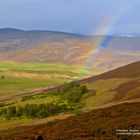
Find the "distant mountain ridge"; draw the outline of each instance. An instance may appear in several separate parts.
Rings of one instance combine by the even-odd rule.
[[[19,32],[23,31],[22,32],[24,31],[19,29],[13,28],[0,28],[0,32],[1,34],[4,33],[8,33]]]
[[[55,31],[38,29],[34,30],[27,30],[15,28],[0,28],[0,32],[20,32],[18,31],[23,32],[48,32],[59,33],[60,34],[61,33],[73,35],[79,36],[77,35],[82,36],[86,36],[84,37],[88,36],[86,37],[100,36],[110,36],[114,37],[112,36],[121,37],[132,37],[134,36],[137,37],[135,36],[139,37],[140,35],[140,33],[122,34],[117,33],[111,34],[91,34],[93,35],[89,34],[91,35],[86,34],[82,34],[74,33],[67,32]]]
[[[26,31],[12,28],[4,28],[0,30],[0,61],[11,61],[31,63],[58,63],[70,65],[82,65],[90,56],[91,52],[98,47],[99,43],[105,36],[91,36],[72,34],[69,33],[41,30]],[[95,62],[93,62],[93,67],[99,69],[103,72],[126,64],[140,60],[140,37],[125,37],[113,36],[109,36],[109,40],[101,50],[99,55]]]
[[[91,35],[78,34],[74,33],[63,32],[57,31],[43,30],[26,30],[14,28],[0,28],[0,33],[8,33],[21,32],[25,32],[23,33],[28,32],[32,32],[45,33],[45,32],[49,33],[53,33],[58,34],[56,33],[61,34],[70,34],[71,36],[74,35],[72,36],[77,36],[90,37]]]

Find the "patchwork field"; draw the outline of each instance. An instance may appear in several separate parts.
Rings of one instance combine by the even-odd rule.
[[[71,66],[59,64],[36,64],[24,63],[6,62],[0,62],[0,101],[3,101],[11,99],[15,99],[21,96],[27,95],[29,94],[33,94],[43,89],[47,89],[48,88],[57,86],[70,81],[78,79],[90,74],[90,73],[79,66]]]

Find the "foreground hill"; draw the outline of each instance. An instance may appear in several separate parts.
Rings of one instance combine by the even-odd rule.
[[[73,34],[67,33],[47,31],[26,31],[15,29],[11,29],[0,29],[0,61],[4,61],[6,60],[11,61],[31,63],[56,63],[72,65],[81,65],[85,64],[87,60],[91,57],[93,51],[97,48],[104,38],[104,36],[90,36]],[[109,40],[102,44],[104,47],[100,52],[100,53],[96,59],[97,60],[90,64],[94,67],[94,71],[98,71],[101,70],[100,73],[133,62],[140,60],[140,55],[139,57],[140,50],[139,46],[140,42],[139,36],[128,37],[112,36],[108,36]]]
[[[139,128],[140,124],[140,113],[139,109],[140,107],[140,103],[125,103],[127,104],[123,104],[107,108],[94,110],[90,112],[77,115],[77,116],[67,118],[67,119],[60,121],[56,121],[45,124],[35,126],[19,127],[18,127],[13,130],[9,130],[7,134],[7,132],[1,132],[1,136],[0,136],[2,140],[12,140],[10,139],[19,140],[24,140],[22,139],[31,140],[59,140],[57,139],[66,140],[130,140],[139,140],[140,136]],[[127,135],[126,134],[122,135],[116,134],[121,132],[118,130],[124,130],[124,129],[129,131],[130,133],[130,129],[135,131],[131,132],[131,134]]]

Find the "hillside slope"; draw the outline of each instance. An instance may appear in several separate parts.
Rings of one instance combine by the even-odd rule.
[[[136,78],[140,76],[140,61],[139,61],[137,62],[136,62],[129,64],[125,66],[120,67],[110,71],[104,73],[99,75],[95,76],[85,79],[81,80],[83,82],[92,82],[98,80],[106,79],[115,78]]]
[[[87,78],[80,81],[82,83],[86,84],[88,88],[90,91],[89,95],[85,100],[84,102],[85,106],[86,109],[109,106],[112,105],[128,101],[140,101],[140,62],[136,62],[131,64],[130,64],[113,70],[99,75],[97,76]]]
[[[13,61],[21,63],[25,62],[36,63],[58,63],[72,65],[81,65],[85,64],[87,60],[91,57],[92,53],[99,45],[104,36],[93,36],[79,35],[67,33],[47,31],[26,31],[15,29],[0,29],[0,61]],[[113,69],[126,64],[140,60],[140,55],[139,57],[140,50],[139,46],[140,42],[139,36],[130,37],[108,36],[109,40],[106,44],[100,44],[103,45],[103,49],[101,49],[100,53],[96,59],[97,60],[90,64],[94,67],[93,71],[97,71],[101,70],[100,73]]]
[[[140,111],[137,109],[140,108],[140,103],[127,103],[125,104],[119,105],[103,109],[100,109],[94,110],[90,112],[78,115],[79,116],[70,117],[64,120],[59,121],[49,122],[50,123],[35,126],[19,127],[16,128],[11,131],[11,130],[5,132],[1,132],[1,136],[0,136],[2,140],[9,140],[13,139],[20,140],[26,139],[27,140],[59,140],[57,139],[66,140],[139,140],[140,136],[139,130],[140,122]],[[129,131],[130,129],[133,130],[137,130],[137,132],[131,132],[130,136],[125,134],[121,135],[117,134],[117,130],[124,130],[124,129]]]

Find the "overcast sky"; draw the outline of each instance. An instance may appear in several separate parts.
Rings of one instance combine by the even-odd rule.
[[[14,28],[18,28],[28,30],[36,30],[36,29],[61,31],[82,34],[117,34],[115,33],[124,34],[140,33],[140,0],[0,0],[0,28],[8,28],[6,27]]]

